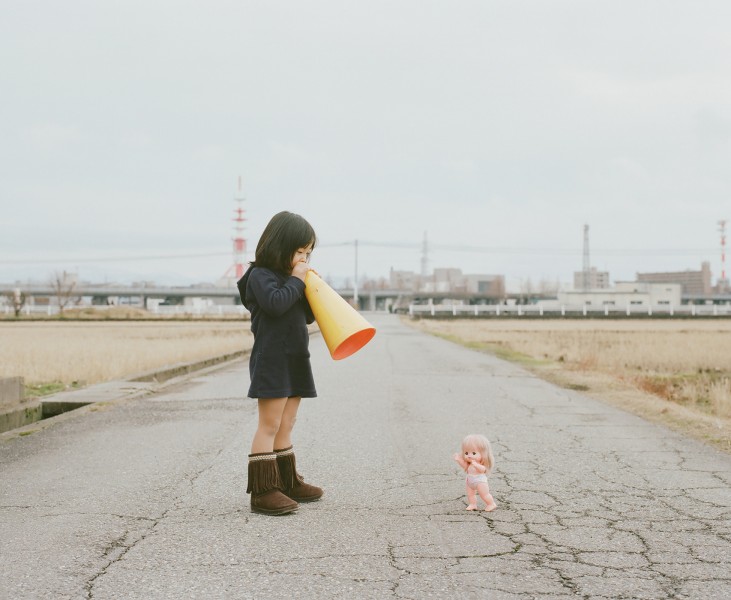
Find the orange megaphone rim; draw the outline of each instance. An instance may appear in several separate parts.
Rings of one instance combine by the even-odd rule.
[[[309,270],[305,278],[305,294],[333,360],[340,360],[352,355],[363,347],[374,337],[376,330],[368,321],[314,272]]]
[[[352,355],[363,347],[374,337],[376,332],[375,328],[372,326],[354,333],[340,343],[331,353],[333,359],[338,360],[345,358]]]

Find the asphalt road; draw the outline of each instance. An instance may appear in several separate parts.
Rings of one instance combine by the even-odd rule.
[[[414,331],[391,315],[369,315],[379,334],[365,349],[344,361],[332,362],[319,335],[312,339],[313,366],[320,398],[303,401],[295,434],[298,465],[307,480],[326,488],[325,498],[283,518],[250,514],[246,492],[246,456],[255,425],[255,404],[245,398],[249,377],[245,361],[194,376],[147,397],[108,404],[62,420],[31,435],[0,440],[0,598],[100,599],[455,598],[522,599],[535,598],[731,598],[731,457],[577,393],[545,383],[516,366]],[[497,466],[489,481],[499,509],[492,513],[465,511],[463,476],[451,458],[465,433],[485,433],[493,442]]]

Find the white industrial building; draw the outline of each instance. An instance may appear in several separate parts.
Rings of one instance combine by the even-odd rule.
[[[620,308],[629,307],[664,308],[681,306],[682,297],[682,285],[673,283],[624,282],[617,282],[614,288],[603,289],[559,291],[557,298],[558,304],[565,306],[585,306],[594,308],[609,307]]]

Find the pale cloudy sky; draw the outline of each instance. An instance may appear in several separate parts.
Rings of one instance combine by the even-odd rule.
[[[718,220],[731,217],[731,4],[726,0],[477,0],[104,1],[2,0],[0,24],[0,281],[46,277],[54,270],[68,269],[87,279],[126,281],[148,279],[184,284],[218,279],[229,266],[237,180],[242,175],[250,249],[273,213],[285,209],[300,213],[313,223],[322,244],[313,257],[313,266],[330,277],[353,275],[354,248],[340,244],[360,240],[359,273],[373,277],[386,276],[390,267],[419,271],[423,233],[429,235],[429,267],[459,267],[470,273],[503,273],[514,288],[527,279],[569,282],[581,265],[582,225],[590,224],[592,264],[611,273],[612,279],[631,279],[637,271],[698,269],[702,260],[710,260],[714,278],[720,275]],[[174,255],[166,260],[111,259]]]

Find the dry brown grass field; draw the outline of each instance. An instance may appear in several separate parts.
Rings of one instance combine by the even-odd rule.
[[[641,415],[658,420],[731,450],[731,320],[539,320],[441,320],[421,319],[410,323],[421,329],[462,344],[520,362],[537,373],[560,384],[595,395]]]
[[[95,321],[34,321],[0,322],[0,377],[23,376],[32,395],[34,389],[51,391],[74,385],[84,385],[121,378],[175,363],[193,361],[248,348],[253,344],[249,321],[145,321],[117,322]]]

